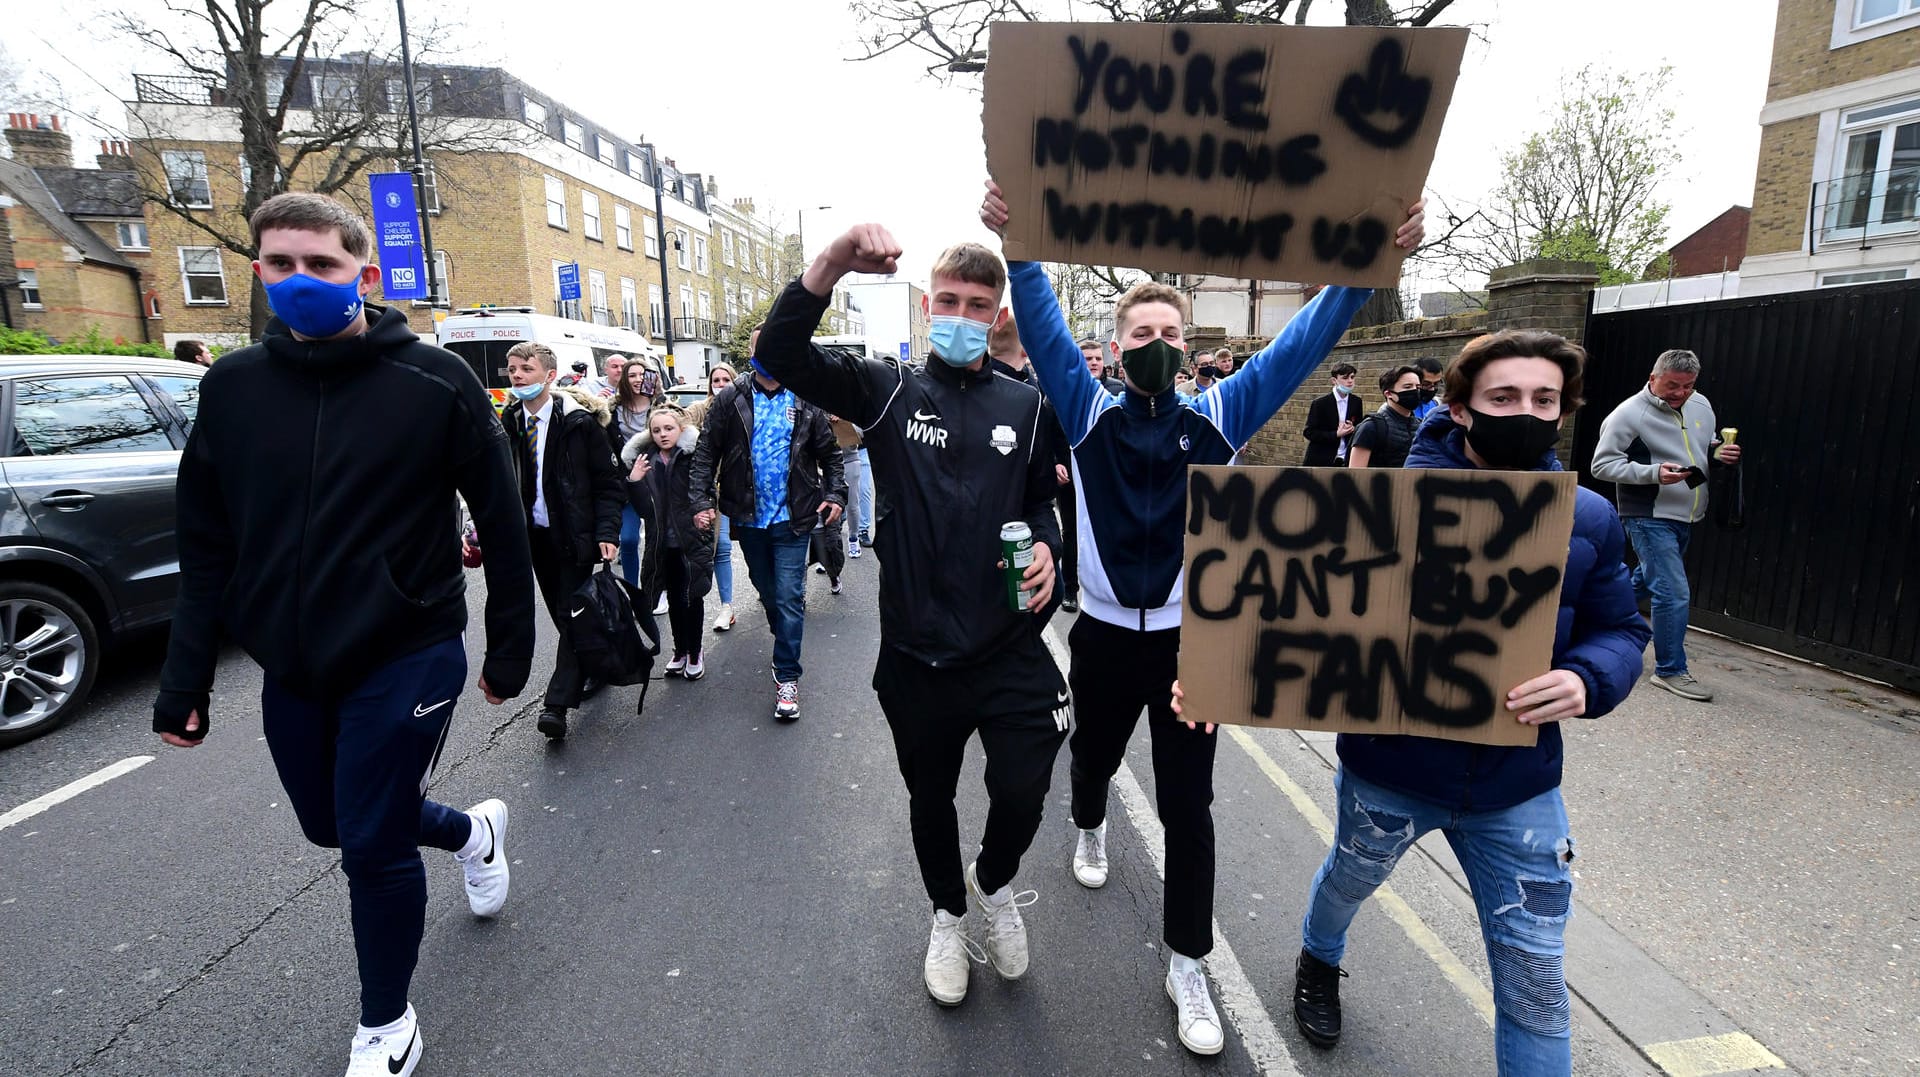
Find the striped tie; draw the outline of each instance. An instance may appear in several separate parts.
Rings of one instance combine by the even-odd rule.
[[[536,415],[529,413],[527,417],[527,438],[528,450],[533,466],[532,477],[537,487],[540,476],[540,460],[539,437],[540,418]]]

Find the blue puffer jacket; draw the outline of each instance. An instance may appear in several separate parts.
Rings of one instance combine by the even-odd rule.
[[[1616,512],[1604,497],[1578,487],[1573,526],[1560,599],[1552,667],[1574,671],[1586,684],[1587,718],[1603,717],[1624,701],[1641,674],[1650,630],[1637,611],[1631,582],[1624,564],[1624,535]],[[1541,725],[1537,744],[1530,748],[1502,748],[1411,736],[1341,735],[1336,745],[1342,764],[1362,779],[1458,810],[1495,810],[1521,803],[1560,785],[1563,753],[1559,722]],[[1430,417],[1419,429],[1405,467],[1474,469],[1464,450],[1464,431],[1443,410]],[[1558,460],[1549,452],[1534,470],[1561,470]],[[1494,686],[1502,698],[1512,685]]]

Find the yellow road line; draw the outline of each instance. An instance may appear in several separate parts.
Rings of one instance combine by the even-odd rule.
[[[1446,944],[1390,886],[1383,885],[1373,894],[1381,908],[1430,959],[1491,1027],[1495,1017],[1494,1001],[1490,991]],[[1221,726],[1292,804],[1327,845],[1332,846],[1335,831],[1332,822],[1314,801],[1264,750],[1242,727]]]
[[[1670,1077],[1700,1077],[1762,1069],[1786,1068],[1784,1062],[1745,1031],[1725,1034],[1668,1042],[1646,1046],[1643,1052]]]

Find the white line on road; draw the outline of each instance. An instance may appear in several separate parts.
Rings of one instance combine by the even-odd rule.
[[[1221,1004],[1238,1033],[1252,1061],[1266,1077],[1300,1077],[1291,1053],[1216,918],[1211,926],[1217,945],[1207,959],[1207,967],[1219,990]],[[1150,853],[1157,878],[1165,879],[1164,832],[1140,785],[1127,764],[1123,761],[1113,781],[1129,819]],[[1070,656],[1055,630],[1049,626],[1042,635],[1063,674],[1070,668]]]
[[[128,758],[113,764],[17,807],[0,816],[0,830],[6,829],[33,817],[57,805],[137,769],[152,761],[156,757],[143,755]]]

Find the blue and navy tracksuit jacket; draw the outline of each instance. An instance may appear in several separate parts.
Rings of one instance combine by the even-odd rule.
[[[1371,293],[1367,288],[1327,287],[1290,321],[1277,338],[1222,381],[1187,402],[1170,388],[1151,398],[1129,390],[1116,397],[1103,390],[1091,375],[1040,263],[1010,263],[1013,308],[1022,342],[1071,447],[1073,481],[1079,495],[1078,551],[1083,613],[1100,621],[1141,631],[1175,628],[1181,623],[1187,469],[1190,464],[1226,464],[1325,358]]]

